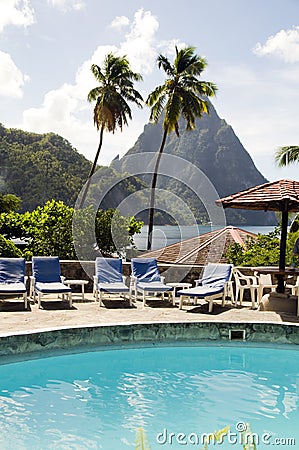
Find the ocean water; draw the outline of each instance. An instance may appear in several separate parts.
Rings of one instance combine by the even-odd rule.
[[[217,229],[217,227],[209,225],[205,226],[197,225],[191,226],[154,226],[152,249],[157,249],[197,236]],[[147,234],[148,226],[143,226],[140,234],[133,237],[136,247],[140,250],[146,250],[147,242]],[[267,234],[274,230],[275,226],[241,226],[239,228],[258,234]]]
[[[146,433],[151,450],[162,449],[203,448],[200,441],[205,434],[230,426],[230,440],[221,445],[217,444],[208,448],[240,449],[241,432],[250,428],[256,435],[259,450],[277,448],[275,442],[280,442],[279,448],[294,449],[299,448],[299,369],[298,350],[287,347],[282,348],[249,346],[236,346],[207,343],[201,346],[176,346],[97,351],[18,362],[0,366],[0,403],[1,407],[0,424],[0,448],[4,450],[89,449],[117,450],[134,449],[137,430],[141,428]],[[289,445],[283,444],[288,439]]]

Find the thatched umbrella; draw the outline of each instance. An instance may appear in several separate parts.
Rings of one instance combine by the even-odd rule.
[[[270,182],[260,185],[251,188],[218,200],[216,202],[220,207],[221,205],[225,208],[229,208],[271,211],[278,211],[282,213],[281,229],[280,248],[279,271],[283,272],[285,269],[286,243],[287,238],[288,216],[288,212],[299,212],[299,182],[286,179]],[[278,287],[277,292],[284,292],[284,276],[278,273]]]

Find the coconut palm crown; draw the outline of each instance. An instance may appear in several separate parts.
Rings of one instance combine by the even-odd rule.
[[[87,98],[89,102],[96,102],[93,116],[94,124],[100,132],[100,139],[98,147],[92,167],[88,176],[88,180],[81,199],[80,206],[84,203],[90,182],[96,168],[103,141],[103,133],[106,131],[114,133],[118,127],[122,131],[124,125],[128,125],[128,119],[133,119],[129,102],[135,103],[138,107],[142,107],[142,103],[143,99],[141,95],[134,87],[134,82],[142,81],[142,75],[132,71],[126,56],[116,56],[112,53],[108,53],[104,60],[102,68],[94,63],[90,68],[99,85],[90,91]]]
[[[156,88],[149,95],[145,104],[151,108],[150,121],[157,123],[163,113],[163,127],[164,131],[160,148],[157,157],[152,179],[150,195],[149,220],[148,238],[147,249],[150,250],[152,245],[152,239],[154,206],[155,190],[159,165],[161,157],[165,144],[167,136],[170,132],[174,131],[179,138],[179,120],[182,115],[186,122],[186,130],[195,130],[195,119],[201,117],[205,113],[209,114],[209,105],[208,98],[215,95],[217,88],[215,83],[198,80],[207,65],[205,58],[198,56],[195,52],[195,48],[190,46],[181,49],[175,48],[175,57],[173,65],[165,56],[160,54],[157,59],[158,67],[163,69],[167,77],[164,83]]]
[[[283,167],[288,165],[289,164],[299,162],[299,147],[297,146],[285,146],[278,148],[278,149],[275,155],[275,160],[278,166]]]

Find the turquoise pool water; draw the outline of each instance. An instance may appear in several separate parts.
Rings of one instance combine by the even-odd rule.
[[[208,344],[199,346],[179,346],[96,351],[17,362],[0,366],[0,449],[94,449],[117,450],[135,448],[136,431],[140,426],[145,430],[152,450],[159,449],[200,449],[203,445],[197,445],[203,433],[212,432],[229,425],[231,429],[230,443],[209,447],[226,450],[242,448],[239,442],[242,424],[249,423],[252,431],[260,438],[258,449],[281,448],[299,449],[299,373],[298,350],[283,348],[240,346],[220,346]],[[264,438],[269,442],[261,442]]]

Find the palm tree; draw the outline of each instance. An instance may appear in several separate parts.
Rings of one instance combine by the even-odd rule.
[[[275,160],[278,166],[283,167],[289,165],[289,164],[299,162],[299,147],[297,146],[285,146],[278,148],[278,149],[275,156]]]
[[[175,59],[173,64],[164,56],[160,54],[157,59],[158,67],[163,69],[167,76],[163,85],[156,87],[154,91],[149,94],[146,103],[151,108],[150,119],[151,122],[157,123],[163,112],[164,113],[163,126],[164,131],[161,144],[157,156],[151,183],[148,227],[148,236],[147,249],[150,250],[152,246],[152,236],[154,216],[155,191],[160,160],[165,146],[167,135],[174,130],[176,134],[179,138],[179,120],[182,115],[186,122],[186,130],[194,130],[195,126],[195,118],[200,117],[205,113],[209,113],[209,105],[206,98],[214,95],[217,89],[214,83],[199,80],[198,78],[206,67],[207,65],[206,59],[195,54],[195,48],[190,46],[179,50],[175,47],[176,54]]]
[[[132,71],[126,56],[118,57],[109,52],[105,57],[102,70],[98,65],[94,64],[91,66],[91,70],[99,85],[91,90],[88,95],[88,102],[96,101],[94,109],[94,124],[100,132],[100,139],[98,147],[80,203],[80,208],[84,204],[91,179],[96,169],[97,163],[102,146],[103,140],[103,133],[106,131],[114,133],[118,127],[122,131],[124,125],[128,125],[128,118],[132,119],[131,110],[128,101],[135,103],[138,107],[142,107],[143,98],[138,91],[134,89],[134,82],[141,81],[143,76]]]
[[[299,163],[299,147],[297,146],[286,146],[282,147],[279,147],[276,152],[275,157],[275,161],[279,167],[284,167],[290,164],[297,163]],[[297,213],[290,224],[289,231],[290,233],[297,232],[299,228],[299,216]]]

